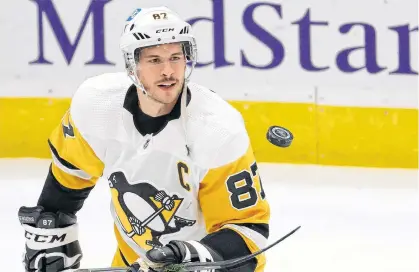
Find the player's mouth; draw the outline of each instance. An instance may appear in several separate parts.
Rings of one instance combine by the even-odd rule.
[[[162,89],[165,90],[170,90],[175,87],[176,83],[177,82],[166,82],[164,83],[158,84],[157,86]]]

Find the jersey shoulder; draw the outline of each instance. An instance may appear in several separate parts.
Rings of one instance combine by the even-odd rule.
[[[87,135],[99,138],[115,138],[122,121],[123,107],[125,97],[128,89],[133,84],[125,73],[106,73],[86,79],[79,87],[73,96],[70,108],[70,113],[75,125],[83,136]]]
[[[213,91],[201,85],[191,82],[188,86],[191,92],[191,100],[188,106],[188,125],[190,125],[187,133],[191,135],[194,150],[198,153],[196,158],[201,165],[210,168],[217,167],[234,161],[246,153],[249,146],[249,139],[243,118],[241,113],[219,95]]]

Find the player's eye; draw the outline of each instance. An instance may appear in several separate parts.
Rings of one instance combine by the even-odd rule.
[[[176,61],[180,61],[180,60],[184,59],[184,55],[175,55],[177,56],[172,56],[170,60],[176,62]]]
[[[149,62],[154,64],[158,64],[162,61],[161,60],[157,58],[153,58],[149,60]]]

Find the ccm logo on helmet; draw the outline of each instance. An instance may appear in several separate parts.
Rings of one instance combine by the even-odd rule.
[[[156,30],[156,33],[169,32],[174,31],[174,28],[163,28],[165,29],[160,29]]]
[[[63,236],[53,235],[39,235],[31,233],[27,231],[25,231],[25,237],[29,240],[34,240],[35,242],[44,243],[65,242],[64,241],[66,237],[66,234],[61,235]]]

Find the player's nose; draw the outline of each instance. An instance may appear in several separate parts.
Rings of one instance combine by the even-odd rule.
[[[164,62],[162,70],[162,76],[169,77],[174,74],[174,70],[171,63],[169,62]]]

